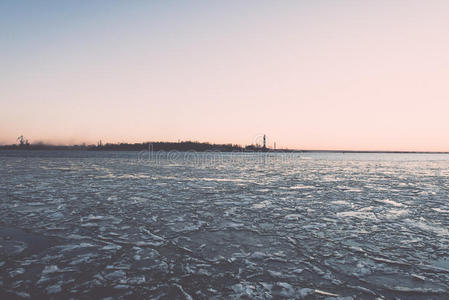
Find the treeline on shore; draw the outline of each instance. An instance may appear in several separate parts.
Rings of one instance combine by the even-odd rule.
[[[96,145],[93,144],[89,145],[84,144],[80,145],[53,145],[40,143],[34,144],[17,144],[0,146],[0,149],[7,150],[80,150],[99,151],[103,150],[108,151],[146,151],[150,150],[155,151],[199,151],[197,152],[212,151],[230,152],[241,151],[268,151],[269,149],[254,145],[250,145],[243,147],[236,144],[213,144],[205,142],[183,141],[179,142],[156,142],[134,143],[108,143],[102,144],[101,142]]]

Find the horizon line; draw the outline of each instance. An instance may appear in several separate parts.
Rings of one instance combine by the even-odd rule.
[[[189,143],[200,144],[208,144],[212,146],[228,146],[230,145],[244,149],[248,147],[254,147],[257,149],[263,149],[263,146],[251,144],[243,145],[235,143],[222,143],[206,142],[187,140],[180,140],[176,142],[170,141],[156,141],[136,142],[132,143],[130,142],[118,142],[114,143],[108,142],[104,143],[100,140],[101,144],[90,143],[68,144],[56,144],[39,142],[35,143],[29,143],[29,145],[12,144],[0,143],[0,150],[46,150],[50,151],[58,149],[35,149],[31,148],[27,149],[29,147],[37,146],[42,147],[55,147],[68,148],[75,147],[96,148],[96,150],[105,151],[122,151],[118,150],[100,149],[106,145],[116,146],[121,145],[140,145],[156,143],[175,144]],[[300,152],[345,153],[389,153],[393,154],[395,153],[402,154],[449,154],[449,150],[447,151],[412,150],[371,150],[367,149],[363,150],[347,149],[316,149],[284,148],[278,148],[276,149],[268,147],[264,149],[274,152],[288,151],[293,152]],[[67,150],[85,150],[83,149],[64,149]],[[94,149],[85,149],[89,151]],[[138,151],[136,150],[127,150],[130,151]],[[190,150],[182,150],[186,152]]]

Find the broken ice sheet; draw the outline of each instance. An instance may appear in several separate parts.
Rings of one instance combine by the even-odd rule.
[[[25,159],[18,154],[0,157],[3,189],[0,189],[0,283],[2,291],[8,291],[4,298],[18,297],[93,298],[100,293],[101,297],[184,298],[195,299],[245,297],[257,299],[294,298],[343,299],[397,298],[404,299],[416,294],[423,299],[448,299],[449,266],[447,262],[449,217],[447,206],[449,179],[449,158],[440,156],[429,159],[412,155],[395,156],[372,154],[291,154],[289,162],[265,163],[253,159],[219,160],[200,166],[185,162],[137,163],[132,153],[88,153],[79,158],[74,152],[63,152],[64,159],[41,155],[36,152]],[[433,170],[442,170],[437,176]]]

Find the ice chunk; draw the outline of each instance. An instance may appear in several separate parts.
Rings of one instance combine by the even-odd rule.
[[[54,294],[58,293],[62,291],[61,283],[58,283],[47,287],[46,289],[48,294]]]
[[[56,272],[59,270],[58,266],[54,265],[48,265],[47,267],[46,265],[42,272],[43,275]]]

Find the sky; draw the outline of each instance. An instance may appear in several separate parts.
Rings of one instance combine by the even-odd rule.
[[[232,1],[97,1],[42,1],[0,0],[0,144],[16,143],[17,136],[23,135],[33,143],[73,144],[77,143],[165,141],[191,140],[221,143],[251,144],[261,134],[267,134],[269,147],[275,142],[278,148],[315,149],[434,151],[449,151],[449,1],[380,0],[372,1],[323,0],[311,1]]]

